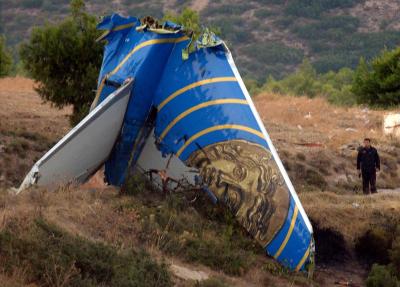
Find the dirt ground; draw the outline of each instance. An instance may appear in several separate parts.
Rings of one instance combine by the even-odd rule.
[[[396,193],[392,189],[400,187],[399,173],[400,157],[400,145],[393,140],[382,135],[381,121],[385,112],[358,108],[347,108],[333,107],[322,99],[294,98],[263,94],[255,97],[256,106],[285,165],[297,189],[308,214],[322,228],[327,228],[341,232],[346,241],[350,242],[367,228],[377,213],[400,212],[400,193]],[[39,158],[70,129],[68,116],[71,112],[70,108],[59,110],[42,101],[34,90],[34,84],[31,80],[19,77],[0,79],[0,188],[17,187],[34,162]],[[115,190],[104,188],[104,192],[98,197],[73,195],[57,195],[45,199],[45,211],[51,219],[73,233],[111,242],[128,230],[130,241],[134,236],[134,214],[128,216],[116,215],[106,199],[115,198]],[[352,258],[333,265],[318,265],[313,283],[274,276],[266,278],[256,270],[251,270],[242,278],[225,278],[235,286],[261,286],[261,279],[264,285],[266,280],[274,286],[315,286],[362,286],[367,271]],[[382,174],[379,179],[381,187],[390,188],[384,193],[368,198],[354,194],[358,180],[354,165],[356,149],[365,136],[371,137],[382,154]],[[41,204],[37,199],[27,197],[17,200],[12,199],[7,205],[11,209],[2,209],[0,227],[11,213],[20,210],[22,215],[36,212],[35,206],[30,206],[30,200],[36,200],[36,205]],[[177,265],[175,269],[186,274],[192,270],[194,277],[204,273],[214,275],[219,274],[203,266],[184,265],[176,258],[169,258],[170,263]],[[102,185],[99,176],[82,188],[92,190]],[[98,225],[104,221],[108,224]],[[89,222],[85,218],[93,218]],[[311,173],[313,180],[309,181]],[[321,193],[321,189],[328,192]]]
[[[378,176],[378,188],[395,189],[400,187],[400,140],[384,135],[382,125],[384,115],[393,111],[371,110],[367,108],[358,107],[352,108],[339,107],[331,105],[321,98],[310,99],[303,97],[288,97],[269,94],[261,94],[255,97],[255,103],[262,119],[287,170],[297,189],[303,191],[316,190],[325,190],[346,193],[360,193],[360,180],[357,173],[356,166],[357,149],[362,143],[365,137],[371,138],[373,146],[377,147],[381,158],[381,172]]]
[[[43,102],[34,90],[34,84],[32,80],[20,77],[0,79],[0,187],[18,186],[19,184],[34,162],[70,129],[68,120],[68,116],[71,112],[71,108],[61,109],[52,108],[50,104]]]

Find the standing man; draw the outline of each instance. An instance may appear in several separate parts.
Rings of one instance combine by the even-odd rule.
[[[364,138],[364,146],[360,148],[358,153],[357,160],[357,170],[362,176],[363,194],[377,193],[376,184],[376,172],[380,170],[380,159],[377,150],[371,146],[371,140],[368,138]]]

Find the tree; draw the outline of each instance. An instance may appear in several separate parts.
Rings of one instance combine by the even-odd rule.
[[[297,71],[281,80],[277,81],[271,77],[268,78],[266,84],[264,85],[264,89],[271,92],[283,94],[290,94],[298,96],[302,96],[315,97],[319,93],[320,89],[320,84],[318,81],[317,76],[318,76],[315,70],[309,61],[310,60],[305,59],[299,67]]]
[[[179,15],[172,12],[167,12],[162,20],[165,21],[171,21],[175,23],[183,26],[185,30],[193,32],[193,37],[194,41],[198,40],[200,36],[203,32],[211,32],[218,36],[221,34],[221,30],[217,27],[213,26],[206,28],[202,27],[200,18],[199,13],[189,8],[184,8]]]
[[[10,74],[12,65],[12,58],[8,51],[6,47],[5,40],[4,38],[0,36],[0,78],[6,76]]]
[[[21,45],[20,50],[20,56],[24,66],[30,75],[38,84],[37,92],[45,101],[49,101],[59,108],[69,105],[73,105],[73,114],[70,119],[72,124],[79,122],[87,113],[94,97],[99,69],[101,68],[103,44],[96,42],[99,33],[96,29],[96,18],[86,13],[83,0],[71,0],[71,14],[67,19],[56,25],[47,24],[43,27],[33,29],[31,36],[28,42]]]
[[[182,25],[186,29],[193,31],[194,37],[196,39],[198,38],[201,32],[200,18],[198,13],[196,11],[192,10],[189,8],[184,8],[180,14],[175,14],[171,12],[167,12],[163,19],[165,21],[171,21],[178,24]]]
[[[377,106],[388,107],[400,104],[400,48],[391,51],[385,50],[368,64],[363,58],[360,61],[355,73],[352,91],[356,95],[358,103]]]

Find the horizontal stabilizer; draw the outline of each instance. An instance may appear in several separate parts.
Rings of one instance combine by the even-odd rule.
[[[133,84],[133,80],[129,80],[93,110],[38,161],[34,165],[19,188],[17,193],[33,185],[44,186],[51,188],[55,188],[60,185],[72,182],[81,183],[88,179],[88,177],[98,170],[108,157],[120,132],[130,94]]]

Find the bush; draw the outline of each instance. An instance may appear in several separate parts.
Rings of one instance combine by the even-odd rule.
[[[143,17],[150,16],[158,18],[161,18],[163,15],[162,6],[156,5],[158,4],[154,5],[147,4],[143,6],[136,6],[128,10],[129,15],[130,15],[141,18]],[[131,1],[126,1],[129,2],[133,2]]]
[[[374,264],[371,271],[368,276],[368,277],[366,281],[366,286],[369,287],[398,287],[400,286],[400,282],[396,279],[396,277],[393,273],[393,272],[389,267],[383,266],[376,264]]]
[[[199,14],[195,11],[188,8],[186,8],[179,14],[174,14],[170,12],[165,15],[163,19],[164,21],[168,20],[174,22],[183,26],[187,29],[191,29],[194,33],[194,37],[197,39],[200,34],[202,29],[201,27]]]
[[[0,36],[0,78],[6,76],[10,74],[12,65],[12,59],[10,54],[7,48],[6,47],[5,38],[1,37],[1,34]]]
[[[154,190],[149,197],[149,191],[139,190],[135,188],[135,192],[127,192],[134,195],[133,206],[126,206],[121,208],[133,208],[139,211],[142,229],[139,235],[141,240],[170,255],[177,256],[186,261],[200,263],[230,275],[240,275],[244,273],[252,266],[256,252],[263,252],[262,248],[258,246],[256,242],[246,235],[244,230],[237,222],[232,214],[223,207],[213,205],[208,199],[204,193],[199,194],[184,190],[184,194],[176,193],[169,194],[167,198],[160,193]],[[192,198],[197,197],[194,203],[189,203],[186,197]]]
[[[320,89],[320,84],[316,81],[317,77],[317,73],[308,60],[304,60],[297,71],[281,80],[277,81],[271,77],[268,78],[266,83],[263,88],[268,91],[281,94],[288,94],[292,95],[301,96],[315,97]]]
[[[233,15],[228,17],[219,17],[209,22],[212,27],[217,27],[217,29],[214,28],[222,38],[228,42],[233,43],[244,43],[253,40],[253,36],[250,30],[244,30],[244,25],[243,21],[240,16]]]
[[[39,94],[44,100],[52,102],[56,106],[61,108],[67,105],[73,105],[73,115],[70,120],[74,125],[87,113],[94,96],[93,90],[96,89],[98,73],[102,60],[102,45],[94,40],[100,35],[96,29],[96,17],[84,13],[84,4],[82,0],[72,0],[71,5],[72,16],[57,25],[47,24],[45,27],[33,29],[29,42],[21,44],[20,55],[25,68],[29,73],[39,84],[37,90]]]
[[[272,77],[268,78],[262,89],[268,91],[281,94],[300,96],[306,96],[312,98],[318,96],[322,96],[327,98],[329,102],[339,105],[343,105],[350,106],[355,104],[356,100],[351,90],[353,78],[353,71],[347,68],[340,69],[337,73],[332,71],[325,74],[318,74],[317,72],[308,60],[304,60],[296,72],[290,74],[281,80],[276,80]]]
[[[369,64],[363,59],[361,59],[355,74],[355,78],[352,90],[357,97],[358,102],[373,105],[388,107],[400,104],[400,65],[398,65],[400,58],[400,48],[391,51],[385,50]]]
[[[22,0],[21,3],[22,7],[26,8],[27,9],[37,8],[41,8],[43,4],[43,0]]]
[[[268,17],[273,15],[274,14],[270,9],[266,8],[260,8],[262,9],[258,9],[254,12],[254,16],[260,19],[266,19]]]
[[[327,17],[315,23],[299,26],[294,27],[293,32],[303,39],[325,39],[325,41],[330,40],[338,39],[344,34],[352,34],[357,31],[359,24],[359,19],[355,17],[349,16],[336,16],[332,17]]]
[[[308,169],[306,172],[305,181],[308,185],[313,186],[323,191],[325,190],[328,184],[327,183],[324,177],[317,171],[313,169]]]
[[[286,14],[303,17],[312,18],[316,18],[320,17],[322,13],[331,9],[338,8],[344,8],[351,7],[360,2],[360,0],[290,0],[285,10]]]
[[[302,50],[290,47],[282,43],[255,43],[249,46],[248,46],[243,49],[246,55],[250,57],[252,60],[257,61],[264,65],[267,64],[280,64],[278,63],[287,64],[299,64],[303,60],[304,54]]]
[[[78,237],[74,237],[55,226],[39,219],[26,234],[15,234],[6,230],[0,231],[0,264],[4,271],[11,274],[17,267],[25,270],[28,280],[42,286],[173,286],[167,267],[163,264],[159,264],[150,258],[148,254],[134,251],[118,252],[113,248],[102,243],[97,243]]]
[[[242,13],[252,8],[252,3],[246,2],[248,3],[237,3],[233,5],[231,4],[227,4],[217,5],[219,6],[214,5],[205,9],[203,13],[204,16],[209,17],[209,16],[216,17],[222,17],[232,15],[237,15]]]
[[[393,243],[392,248],[389,252],[391,262],[392,262],[394,269],[398,275],[398,276],[400,280],[400,236],[398,235],[396,239]]]

